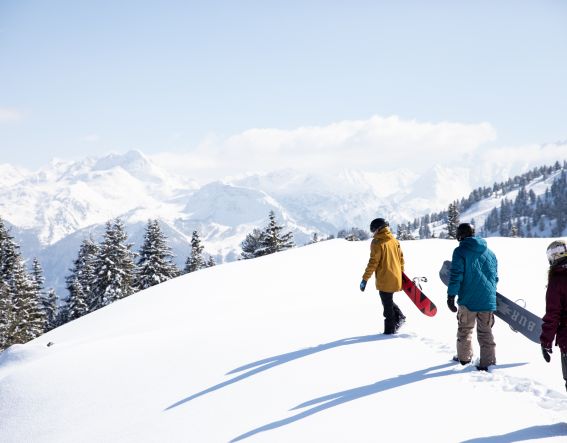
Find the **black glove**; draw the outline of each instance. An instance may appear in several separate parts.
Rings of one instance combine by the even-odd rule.
[[[550,353],[551,355],[552,351],[551,347],[547,346],[546,346],[542,344],[541,347],[542,352],[544,360],[549,363],[551,359]]]
[[[366,280],[362,280],[360,283],[360,289],[363,293],[364,292],[367,282]]]
[[[449,309],[453,312],[457,312],[458,310],[458,309],[455,305],[455,296],[448,296],[447,299],[447,305]]]

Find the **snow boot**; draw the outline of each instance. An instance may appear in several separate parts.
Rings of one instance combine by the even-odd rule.
[[[458,362],[463,366],[468,364],[472,361],[470,360],[460,360],[457,355],[454,355],[452,359],[452,361]]]
[[[405,323],[406,319],[406,318],[396,304],[394,304],[393,309],[394,307],[395,327],[395,331],[399,330],[400,327]]]
[[[385,319],[384,322],[384,334],[388,335],[395,334],[396,332],[396,326],[395,322],[387,319]]]

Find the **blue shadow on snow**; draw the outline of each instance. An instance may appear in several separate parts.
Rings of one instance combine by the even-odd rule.
[[[567,436],[567,423],[555,423],[557,424],[534,426],[518,430],[506,434],[476,438],[460,442],[462,443],[510,443],[530,440],[547,438],[561,436]]]
[[[338,347],[388,339],[392,339],[395,336],[379,334],[381,335],[370,335],[354,337],[342,339],[312,347],[275,356],[260,360],[240,367],[230,371],[227,375],[238,373],[244,371],[248,371],[244,373],[194,394],[171,405],[164,410],[166,411],[205,395],[267,370],[282,364],[320,352]],[[404,333],[396,336],[399,337],[404,337]]]
[[[309,409],[289,417],[262,426],[245,433],[231,440],[231,443],[243,440],[259,433],[275,429],[295,422],[333,407],[371,395],[384,391],[428,379],[462,373],[462,371],[456,371],[452,369],[447,369],[455,366],[455,361],[420,370],[388,379],[382,380],[372,384],[346,390],[316,398],[300,404],[291,409],[293,411],[304,408],[311,407]],[[498,368],[506,368],[524,365],[526,363],[515,363],[517,364],[498,365]]]

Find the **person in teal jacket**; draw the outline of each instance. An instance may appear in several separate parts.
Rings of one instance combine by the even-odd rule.
[[[458,324],[457,339],[457,358],[463,365],[472,362],[472,334],[476,323],[478,340],[480,348],[480,359],[477,369],[487,371],[489,366],[496,364],[495,345],[492,329],[494,322],[494,311],[496,311],[496,287],[498,280],[496,255],[489,249],[485,240],[475,236],[474,227],[468,223],[458,225],[457,232],[457,238],[459,245],[453,252],[447,304],[450,310],[457,313]],[[458,309],[455,305],[455,298],[458,294]]]

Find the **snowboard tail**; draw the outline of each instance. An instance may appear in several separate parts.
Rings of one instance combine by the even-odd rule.
[[[496,292],[497,309],[494,314],[509,325],[516,332],[520,333],[533,342],[539,344],[543,320],[542,319],[498,292]],[[444,284],[448,285],[450,279],[451,261],[445,261],[439,272],[439,277]]]
[[[402,272],[402,290],[407,294],[410,299],[423,314],[431,317],[435,315],[437,311],[437,309],[435,305],[423,292],[406,274]]]

